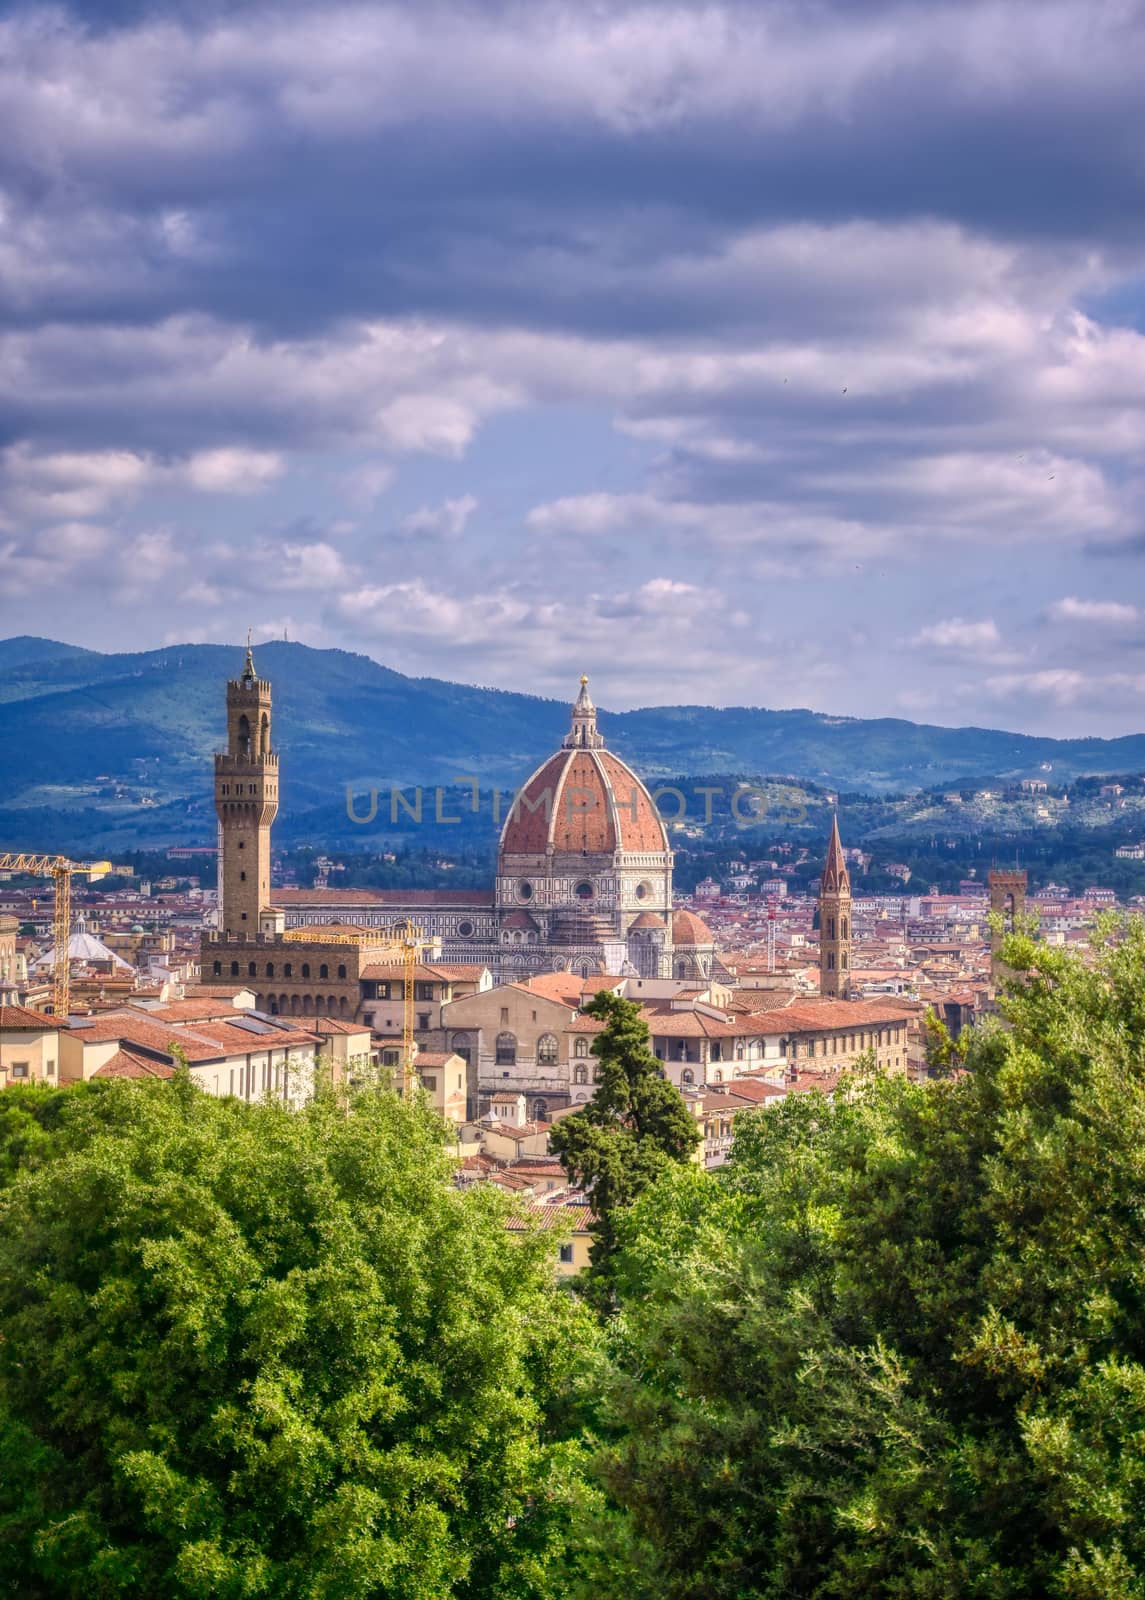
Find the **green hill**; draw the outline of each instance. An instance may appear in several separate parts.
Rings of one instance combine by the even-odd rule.
[[[29,636],[0,641],[0,748],[4,753],[5,796],[0,806],[0,843],[47,845],[86,831],[127,839],[211,837],[210,759],[223,734],[223,682],[242,668],[240,646],[182,645],[132,654],[106,654]],[[449,784],[472,776],[487,786],[513,787],[558,743],[568,726],[568,705],[561,701],[402,675],[360,655],[273,641],[257,647],[257,668],[275,684],[275,741],[282,755],[283,812],[298,819],[344,808],[346,788]],[[1086,773],[1145,771],[1145,736],[1062,741],[978,728],[953,729],[889,719],[838,718],[804,710],[671,706],[600,716],[609,744],[649,780],[685,773],[791,774],[830,788],[885,794],[1036,773],[1049,763],[1056,784]]]

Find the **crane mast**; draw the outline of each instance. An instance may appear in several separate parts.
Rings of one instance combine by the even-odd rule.
[[[86,875],[94,882],[113,870],[109,861],[78,863],[60,855],[8,852],[0,852],[0,870],[52,878],[54,883],[53,939],[53,1014],[59,1018],[67,1018],[70,1008],[70,969],[68,952],[71,926],[71,880],[74,875]]]

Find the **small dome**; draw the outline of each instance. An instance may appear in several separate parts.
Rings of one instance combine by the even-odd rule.
[[[644,911],[638,915],[630,925],[630,931],[656,929],[661,930],[665,929],[666,925],[664,918],[658,914],[651,911]]]
[[[537,922],[528,911],[523,909],[514,909],[502,918],[501,924],[502,928],[521,929],[535,932],[539,931]]]
[[[677,946],[714,945],[714,937],[704,920],[691,911],[681,909],[674,912],[672,922],[673,943]]]

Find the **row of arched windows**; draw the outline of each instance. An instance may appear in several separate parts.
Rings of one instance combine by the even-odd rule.
[[[319,965],[317,976],[320,981],[330,979],[329,964],[323,963]],[[301,963],[300,976],[304,979],[311,978],[311,963]],[[282,965],[282,976],[288,978],[293,977],[293,963],[287,962]],[[253,978],[258,976],[257,963],[252,961],[247,964],[247,976]],[[233,960],[230,964],[230,977],[240,977],[240,963]],[[267,962],[265,968],[265,978],[275,978],[275,963]],[[337,978],[344,981],[347,977],[347,966],[340,963],[337,967]],[[213,972],[216,977],[222,975],[222,962],[216,959],[213,964]]]

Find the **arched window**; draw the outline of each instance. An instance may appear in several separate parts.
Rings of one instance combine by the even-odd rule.
[[[722,1071],[718,1070],[713,1073],[713,1081],[716,1083],[722,1083],[723,1079]]]
[[[220,976],[222,969],[222,965],[220,960],[215,960],[213,963],[213,975]]]
[[[337,971],[338,978],[341,980],[345,980],[347,976],[347,969],[345,964],[339,964]]]
[[[275,970],[273,961],[266,964],[266,977],[275,977]]]
[[[239,717],[238,730],[238,743],[240,755],[247,759],[251,758],[251,736],[249,719],[243,714]]]
[[[248,963],[248,976],[252,977],[256,977],[256,963],[252,961]]]
[[[319,975],[320,979],[328,979],[329,973],[328,964],[324,963],[319,966]]]
[[[467,1063],[471,1060],[471,1043],[470,1036],[466,1033],[455,1033],[452,1040],[452,1050]]]
[[[842,938],[845,940],[849,937],[849,920],[845,916],[841,921]]]
[[[845,970],[848,965],[848,958],[846,950],[842,951],[840,960],[841,968]]]
[[[831,917],[827,919],[827,936],[830,940],[835,938],[835,919]]]
[[[575,894],[578,899],[587,900],[592,898],[594,892],[592,883],[587,880],[582,880],[575,885]]]
[[[584,1066],[577,1066],[574,1070],[574,1083],[579,1085],[587,1083],[588,1079],[587,1068]]]
[[[555,1065],[558,1059],[558,1040],[553,1034],[544,1034],[537,1040],[536,1057],[537,1065]]]
[[[237,961],[232,961],[230,965],[230,973],[232,977],[237,977],[239,974],[239,965]]]
[[[292,977],[292,963],[288,962],[284,964],[284,977]]]
[[[694,1073],[689,1069],[685,1069],[681,1075],[681,1081],[682,1085],[694,1085]]]
[[[309,963],[303,963],[301,970],[301,975],[304,979],[308,979],[310,976],[310,967]]]
[[[533,1120],[538,1123],[543,1122],[547,1119],[548,1111],[547,1104],[544,1100],[539,1099],[534,1103],[533,1110]]]
[[[834,952],[827,952],[827,971],[835,971],[835,956]]]
[[[260,729],[260,758],[265,758],[269,753],[269,717],[264,713],[261,718]]]
[[[495,1061],[498,1066],[512,1066],[516,1064],[517,1044],[515,1035],[509,1032],[502,1032],[497,1035],[495,1050]]]

